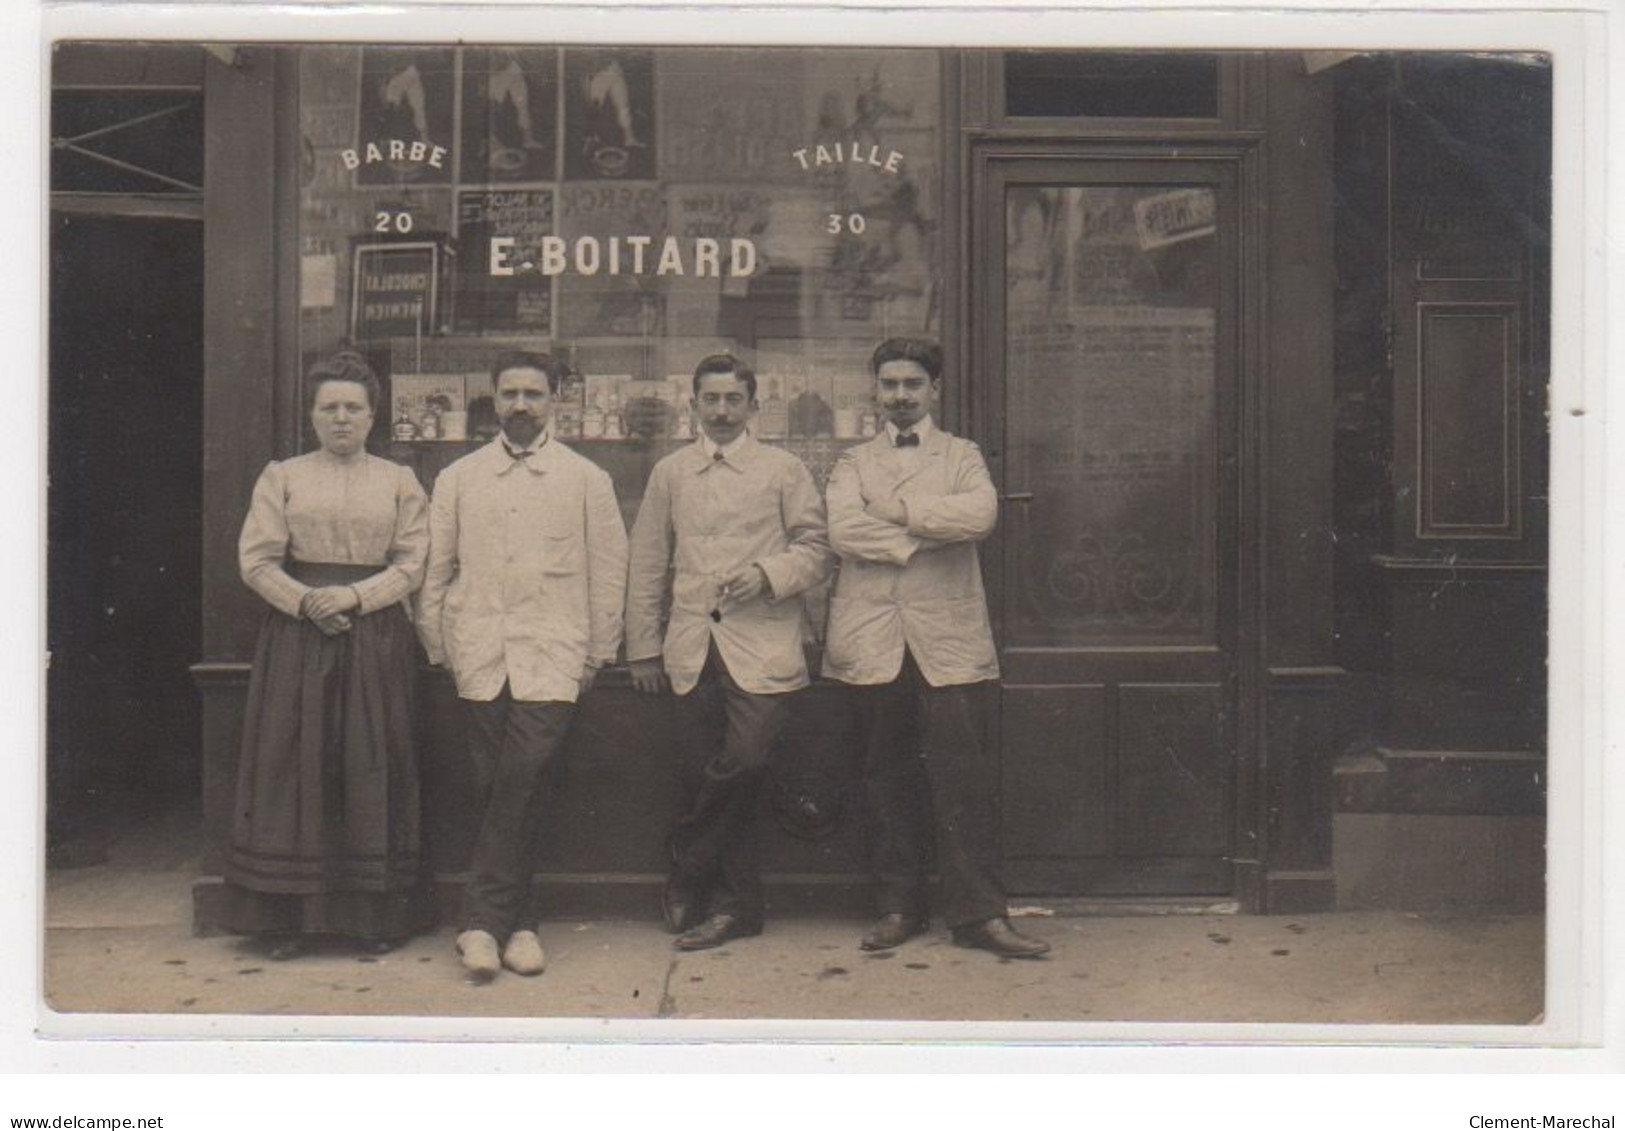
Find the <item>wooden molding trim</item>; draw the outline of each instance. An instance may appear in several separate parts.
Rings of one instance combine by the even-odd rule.
[[[1410,558],[1384,554],[1370,555],[1369,561],[1381,570],[1401,580],[1409,578],[1437,583],[1442,575],[1469,574],[1480,580],[1498,576],[1545,576],[1548,564],[1537,561],[1501,561],[1452,559]]]
[[[1336,685],[1348,677],[1347,670],[1335,665],[1319,665],[1315,666],[1271,666],[1266,669],[1270,691],[1312,690],[1317,691],[1333,691]]]

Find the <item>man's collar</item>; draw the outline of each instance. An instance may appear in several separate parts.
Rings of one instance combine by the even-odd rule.
[[[549,439],[549,433],[545,428],[530,444],[523,448],[516,447],[504,433],[499,433],[494,446],[503,455],[502,464],[498,470],[498,474],[504,474],[516,466],[523,466],[534,474],[543,474],[542,461]]]
[[[922,445],[930,438],[935,429],[932,416],[928,414],[923,417],[908,431],[920,437]],[[891,420],[887,419],[884,423],[885,431],[894,448],[901,432]]]
[[[702,452],[708,460],[715,460],[719,450],[725,459],[735,459],[742,451],[751,438],[749,431],[745,429],[731,441],[725,445],[719,445],[702,431],[699,440]]]
[[[549,440],[549,432],[545,427],[530,444],[521,449],[512,442],[505,433],[499,431],[498,438],[500,443],[510,457],[519,458],[518,453],[522,451],[532,453],[539,452]]]

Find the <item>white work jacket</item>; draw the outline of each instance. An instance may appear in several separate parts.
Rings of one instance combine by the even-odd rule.
[[[823,674],[850,684],[870,685],[890,682],[900,674],[906,645],[930,685],[945,686],[995,679],[999,673],[976,546],[995,529],[998,497],[977,445],[936,428],[924,428],[917,452],[897,449],[886,432],[843,453],[831,475],[826,492],[831,543],[842,561],[831,602]],[[871,501],[898,498],[906,509],[907,527],[869,516],[864,509]]]
[[[675,692],[685,694],[697,684],[713,638],[732,678],[747,692],[766,694],[794,690],[809,683],[803,648],[805,619],[799,594],[825,581],[835,561],[827,537],[823,502],[806,467],[794,455],[746,436],[716,461],[698,440],[661,460],[651,474],[631,536],[631,564],[626,621],[628,660],[661,657]],[[717,598],[720,580],[748,565],[761,566],[771,591],[745,604]],[[671,616],[662,637],[661,613],[669,597]]]
[[[515,460],[500,437],[449,466],[438,476],[430,505],[430,548],[418,626],[430,661],[450,666],[460,698],[490,702],[508,682],[513,698],[526,701],[575,701],[585,665],[613,662],[621,639],[628,542],[610,476],[590,461],[551,439],[525,460]]]

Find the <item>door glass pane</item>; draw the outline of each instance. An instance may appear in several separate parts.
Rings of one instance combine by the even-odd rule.
[[[1007,639],[1013,645],[1216,644],[1216,533],[1218,492],[1216,395],[1219,251],[1216,194],[1211,186],[1146,184],[1080,187],[1012,186],[1006,194],[1007,491],[1031,491],[1032,501],[1007,506],[1013,575],[1007,579]]]

